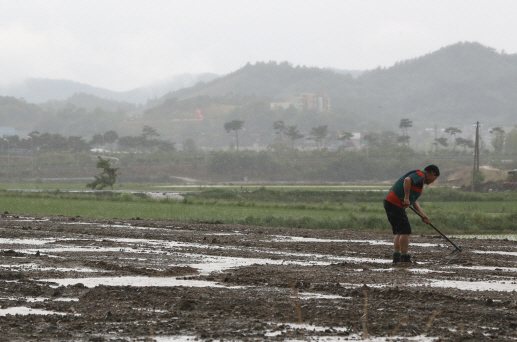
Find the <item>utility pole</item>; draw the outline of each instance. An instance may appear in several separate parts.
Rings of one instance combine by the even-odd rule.
[[[475,140],[474,153],[474,163],[472,175],[472,191],[473,193],[476,189],[477,177],[478,177],[479,169],[479,128],[480,126],[479,121],[474,125],[476,128]]]

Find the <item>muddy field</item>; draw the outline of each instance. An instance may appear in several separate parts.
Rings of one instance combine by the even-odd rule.
[[[502,341],[517,339],[517,283],[517,243],[513,241],[473,239],[455,240],[465,251],[447,265],[443,260],[452,250],[442,238],[413,235],[411,252],[416,263],[408,267],[393,267],[391,260],[391,235],[386,233],[369,233],[346,230],[332,231],[241,226],[212,223],[188,223],[169,221],[125,220],[95,220],[78,217],[29,217],[25,215],[4,213],[0,221],[0,341],[341,341],[366,339],[372,341]]]

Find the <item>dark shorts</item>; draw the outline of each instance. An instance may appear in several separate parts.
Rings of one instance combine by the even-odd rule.
[[[407,234],[411,234],[411,227],[405,209],[399,207],[385,200],[384,199],[383,203],[388,219],[392,226],[392,230],[394,235]]]

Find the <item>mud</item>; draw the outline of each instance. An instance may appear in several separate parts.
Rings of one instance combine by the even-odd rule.
[[[384,232],[337,231],[258,227],[219,224],[145,220],[96,220],[77,217],[34,217],[5,213],[0,221],[0,341],[340,341],[365,339],[372,341],[504,341],[517,339],[517,264],[517,242],[507,240],[455,239],[464,250],[450,263],[443,260],[453,249],[440,237],[412,235],[411,243],[412,265],[391,264],[391,235]]]

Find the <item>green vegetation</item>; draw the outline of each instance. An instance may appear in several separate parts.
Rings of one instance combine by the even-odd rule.
[[[14,213],[52,215],[79,216],[97,218],[112,218],[171,219],[179,221],[232,223],[261,226],[301,227],[319,229],[347,229],[391,232],[382,205],[383,191],[365,191],[292,190],[288,188],[271,190],[264,187],[253,190],[227,189],[209,189],[189,194],[181,201],[168,199],[154,200],[143,194],[104,192],[84,193],[69,193],[57,191],[34,192],[20,192],[0,191],[0,210]],[[430,188],[422,200],[422,206],[431,219],[434,225],[446,234],[501,234],[514,232],[517,225],[517,194],[508,192],[492,194],[466,193],[450,189]],[[432,235],[436,234],[433,229],[424,225],[417,216],[408,213],[416,234]]]
[[[118,175],[119,175],[118,170],[120,168],[115,168],[111,167],[110,160],[103,159],[99,156],[98,158],[99,160],[97,164],[97,169],[102,169],[102,172],[98,175],[94,176],[95,180],[92,182],[87,184],[86,186],[92,189],[97,189],[101,190],[108,186],[110,186],[112,190],[115,183]]]

